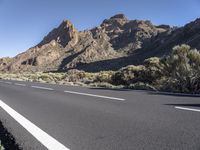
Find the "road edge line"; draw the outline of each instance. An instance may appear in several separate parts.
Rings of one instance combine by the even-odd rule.
[[[0,101],[0,107],[4,110],[14,119],[23,127],[32,135],[41,143],[48,149],[51,150],[70,150],[70,149],[66,147],[62,144],[59,142],[54,138],[49,135],[44,131],[38,127],[30,121],[20,114],[13,109],[1,100]]]

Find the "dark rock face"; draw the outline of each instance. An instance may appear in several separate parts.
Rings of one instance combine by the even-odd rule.
[[[142,48],[142,46],[148,42],[150,38],[158,34],[159,32],[159,30],[150,23],[152,22],[146,21],[132,20],[134,21],[129,21],[128,23],[124,24],[123,29],[122,27],[123,32],[122,33],[118,35],[118,37],[112,39],[111,42],[112,43],[114,48],[123,50],[125,47],[126,51],[132,51],[137,49]]]
[[[118,14],[108,19],[104,20],[100,26],[86,31],[78,31],[70,21],[66,20],[61,23],[59,27],[54,29],[36,46],[22,53],[11,59],[6,58],[0,59],[0,71],[21,72],[52,71],[64,71],[75,68],[90,71],[115,70],[130,64],[141,64],[144,59],[154,56],[162,56],[169,53],[172,47],[179,44],[185,43],[195,48],[200,49],[200,19],[197,20],[179,28],[173,28],[167,25],[154,26],[150,21],[136,20],[128,20],[124,14]]]

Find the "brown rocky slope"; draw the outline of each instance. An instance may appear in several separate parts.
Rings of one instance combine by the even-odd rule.
[[[101,25],[90,30],[78,31],[70,21],[64,20],[59,27],[54,29],[37,45],[11,59],[12,58],[6,58],[0,59],[0,70],[4,72],[33,72],[62,71],[66,71],[70,69],[78,69],[95,72],[103,70],[116,70],[122,67],[132,64],[141,64],[144,59],[154,56],[162,56],[169,53],[169,51],[173,46],[184,43],[191,45],[193,47],[200,49],[199,39],[200,41],[200,19],[197,20],[179,28],[173,28],[167,25],[154,26],[150,21],[134,20],[128,20],[123,14],[119,14],[103,21]]]

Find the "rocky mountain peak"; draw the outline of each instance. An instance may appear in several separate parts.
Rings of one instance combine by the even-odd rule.
[[[76,30],[73,24],[68,20],[63,20],[63,21],[58,28],[63,29],[67,29]]]
[[[65,20],[59,25],[60,26],[54,29],[45,37],[44,38],[37,46],[40,47],[53,41],[54,41],[63,46],[64,47],[69,44],[69,41],[71,45],[74,45],[76,42],[78,38],[78,31],[74,26],[69,20]]]
[[[131,20],[123,26],[125,27],[123,28],[130,29],[145,28],[143,29],[147,28],[152,28],[152,29],[156,27],[150,22],[152,21],[146,20]]]
[[[103,27],[112,26],[113,27],[117,27],[121,28],[124,24],[128,22],[128,20],[125,15],[121,14],[118,14],[114,16],[109,19],[105,19],[101,25]]]
[[[109,19],[119,19],[128,20],[126,16],[123,14],[118,14],[113,16]]]

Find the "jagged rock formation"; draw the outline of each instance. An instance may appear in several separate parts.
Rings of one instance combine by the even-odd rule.
[[[8,57],[3,57],[5,58],[1,58],[0,61],[0,70],[1,70],[7,66],[8,66],[12,59]]]
[[[64,20],[59,27],[52,30],[38,45],[38,47],[40,47],[53,41],[57,42],[58,43],[64,47],[69,44],[70,46],[74,46],[78,40],[78,32],[75,28],[73,24],[69,21],[68,20]]]
[[[128,20],[123,14],[119,14],[103,21],[101,25],[90,30],[84,31],[78,31],[70,21],[64,20],[59,27],[52,30],[39,44],[23,53],[20,54],[13,58],[6,58],[0,59],[0,70],[3,71],[15,72],[58,71],[64,71],[75,68],[90,71],[111,70],[115,70],[130,64],[141,64],[145,58],[156,56],[162,56],[168,53],[171,48],[175,45],[185,43],[200,49],[200,19],[197,20],[179,28],[173,28],[167,25],[154,26],[150,21],[134,20]]]
[[[104,30],[106,34],[110,37],[110,42],[115,50],[128,51],[137,49],[141,48],[144,44],[148,43],[149,39],[154,36],[161,32],[165,32],[166,30],[165,28],[159,27],[158,28],[155,26],[149,21],[133,20],[129,21],[124,15],[117,15],[113,17],[112,17],[108,20],[104,20],[104,21],[101,26],[101,30]]]

